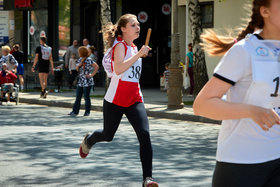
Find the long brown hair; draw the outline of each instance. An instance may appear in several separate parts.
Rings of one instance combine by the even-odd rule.
[[[130,19],[134,18],[138,19],[137,18],[135,15],[131,14],[125,14],[121,16],[115,25],[110,22],[105,25],[102,30],[103,34],[104,32],[104,37],[109,43],[109,47],[111,47],[112,46],[114,41],[116,37],[124,35],[123,34],[121,28],[124,27],[126,27],[127,23],[131,20]]]
[[[257,29],[262,29],[264,26],[264,20],[260,12],[260,8],[263,6],[268,7],[270,6],[270,1],[272,0],[254,0],[252,6],[252,13],[249,21],[247,27],[240,32],[236,38],[235,38],[231,36],[223,36],[219,35],[215,32],[213,30],[209,30],[202,34],[201,37],[203,41],[202,45],[204,49],[208,52],[209,55],[214,56],[221,56],[225,54],[236,42],[242,40],[247,34],[252,33]]]

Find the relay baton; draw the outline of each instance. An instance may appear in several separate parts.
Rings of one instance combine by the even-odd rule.
[[[150,38],[152,29],[150,27],[147,32],[147,34],[145,44],[147,47],[149,44]],[[147,55],[144,55],[145,58]]]

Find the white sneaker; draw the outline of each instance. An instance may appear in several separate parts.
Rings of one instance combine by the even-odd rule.
[[[11,105],[10,101],[7,101],[7,105],[10,106]]]
[[[86,158],[89,153],[89,152],[91,148],[92,147],[89,147],[87,143],[87,139],[89,135],[89,133],[87,133],[84,138],[80,146],[79,151],[80,157],[84,159],[85,158]]]

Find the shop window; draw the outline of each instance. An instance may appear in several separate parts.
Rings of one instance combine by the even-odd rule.
[[[209,2],[202,2],[200,3],[201,9],[201,16],[202,24],[202,28],[213,28],[214,26],[214,5],[213,1]]]
[[[63,61],[63,57],[67,49],[67,48],[70,44],[70,0],[59,0],[59,29],[58,27],[59,35],[59,60],[62,61]]]
[[[28,54],[32,56],[29,57],[33,59],[35,58],[35,52],[36,48],[40,45],[40,37],[44,35],[47,37],[48,37],[48,10],[46,9],[39,9],[41,10],[37,10],[29,11],[28,13],[30,17],[29,29],[29,39],[28,37],[29,42],[28,43],[29,47],[28,47],[30,50]]]

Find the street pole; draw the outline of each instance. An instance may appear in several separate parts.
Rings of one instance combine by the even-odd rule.
[[[178,0],[172,0],[172,19],[171,40],[171,63],[169,67],[170,75],[169,73],[168,84],[169,87],[168,92],[168,109],[180,109],[184,107],[183,98],[183,68],[180,64],[180,44],[179,46],[180,35],[178,31]]]

